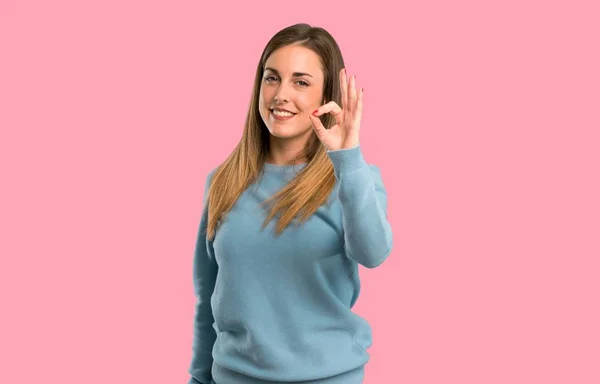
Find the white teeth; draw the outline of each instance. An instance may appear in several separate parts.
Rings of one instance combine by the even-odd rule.
[[[273,110],[273,113],[278,116],[292,116],[295,114],[288,112],[284,112],[276,110]]]

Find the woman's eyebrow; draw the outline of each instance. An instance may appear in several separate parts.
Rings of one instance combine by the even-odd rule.
[[[306,76],[313,77],[313,76],[307,73],[298,72],[294,72],[293,75],[293,77]],[[279,72],[273,68],[267,67],[265,69],[266,72],[268,70],[273,72],[279,75]]]

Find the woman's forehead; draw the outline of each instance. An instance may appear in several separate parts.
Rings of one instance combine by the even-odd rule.
[[[296,76],[295,73],[302,74],[307,74],[313,77],[316,77],[320,75],[321,67],[320,57],[313,50],[300,46],[287,46],[278,49],[270,55],[265,64],[265,70],[268,69],[278,74]]]

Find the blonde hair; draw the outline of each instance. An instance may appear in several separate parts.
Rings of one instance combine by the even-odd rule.
[[[274,51],[287,45],[296,44],[311,49],[319,56],[324,74],[323,103],[334,100],[338,105],[342,105],[338,74],[344,66],[343,58],[338,45],[332,36],[322,28],[302,23],[285,28],[273,36],[264,49],[258,64],[250,103],[241,140],[225,161],[215,169],[211,179],[207,197],[208,211],[207,238],[213,240],[218,226],[226,216],[244,190],[255,182],[261,174],[269,149],[269,132],[259,113],[259,94],[266,61]],[[306,166],[283,188],[262,204],[269,205],[270,210],[263,224],[263,229],[274,217],[279,216],[275,232],[279,234],[295,219],[303,223],[327,200],[335,185],[335,177],[333,167],[324,147],[313,130],[304,149],[297,158],[308,158]],[[333,125],[335,119],[329,114],[319,117],[326,128]]]

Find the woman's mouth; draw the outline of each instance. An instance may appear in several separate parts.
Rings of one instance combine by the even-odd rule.
[[[274,109],[271,110],[271,114],[276,120],[285,121],[283,120],[288,120],[295,116],[296,115],[290,112],[279,111]]]

